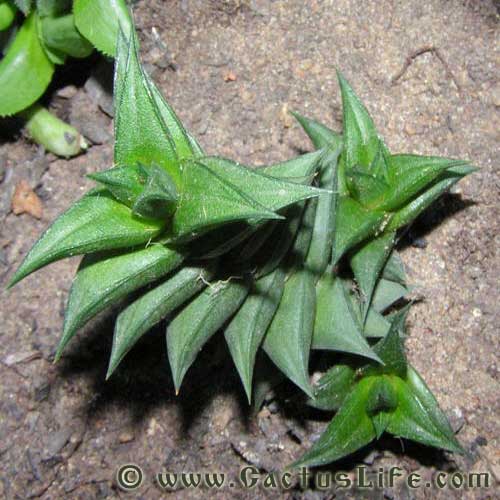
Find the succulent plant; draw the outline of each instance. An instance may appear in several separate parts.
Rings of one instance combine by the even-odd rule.
[[[340,74],[345,126],[341,135],[313,120],[294,114],[319,150],[279,164],[253,169],[220,157],[208,156],[184,127],[140,65],[136,38],[119,33],[115,67],[115,167],[89,176],[102,186],[89,192],[52,224],[31,250],[11,280],[12,285],[38,269],[60,258],[85,254],[70,290],[63,334],[55,359],[79,329],[99,312],[139,289],[143,293],[120,312],[116,320],[108,378],[137,341],[161,320],[168,318],[166,333],[168,355],[176,392],[203,345],[218,332],[222,332],[250,401],[256,356],[261,347],[281,372],[304,392],[312,406],[338,412],[323,436],[298,463],[317,466],[342,457],[387,432],[453,451],[461,450],[433,396],[405,358],[403,348],[405,309],[395,307],[409,291],[401,261],[394,248],[398,229],[412,221],[444,191],[473,169],[466,162],[432,157],[391,155],[377,134],[371,117]],[[312,350],[338,351],[346,356],[345,361],[331,367],[317,385],[311,383],[309,360]]]

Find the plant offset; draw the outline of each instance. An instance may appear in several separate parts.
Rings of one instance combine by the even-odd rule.
[[[295,465],[321,465],[340,459],[387,433],[454,452],[462,450],[436,400],[414,368],[409,365],[404,352],[405,320],[409,306],[398,306],[409,290],[400,258],[394,249],[399,229],[408,224],[462,177],[474,170],[466,162],[444,158],[391,154],[377,133],[371,117],[343,77],[339,75],[344,114],[342,135],[317,122],[294,114],[318,150],[279,164],[253,170],[222,157],[208,156],[186,130],[139,63],[136,37],[119,33],[115,67],[115,134],[114,167],[91,175],[98,185],[56,220],[33,247],[13,277],[11,285],[47,264],[72,255],[84,255],[71,288],[57,360],[76,332],[101,311],[140,289],[142,294],[121,311],[116,321],[108,378],[137,341],[159,322],[168,318],[165,338],[176,392],[203,345],[215,334],[223,334],[249,400],[253,394],[254,365],[261,348],[280,371],[302,391],[310,406],[336,413],[322,436]],[[316,383],[311,383],[309,360],[312,350],[343,352]]]

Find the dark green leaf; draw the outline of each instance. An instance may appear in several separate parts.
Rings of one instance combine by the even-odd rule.
[[[389,232],[377,237],[369,240],[352,254],[349,261],[356,280],[361,292],[361,298],[363,315],[362,324],[364,324],[371,302],[373,293],[381,272],[393,247],[395,239],[395,232]]]
[[[211,277],[212,273],[200,267],[184,267],[163,283],[157,286],[140,297],[120,313],[115,324],[112,351],[106,378],[109,378],[121,361],[130,350],[145,333],[192,297],[203,288]]]
[[[41,44],[37,30],[37,19],[36,14],[32,13],[24,21],[13,42],[9,47],[6,54],[0,62],[0,116],[8,116],[23,110],[37,100],[45,91],[52,78],[54,66],[47,56]]]
[[[430,185],[444,172],[452,168],[460,168],[467,167],[467,162],[435,157],[429,157],[413,155],[395,155],[391,157],[394,179],[391,188],[382,201],[377,207],[380,210],[387,210],[392,211],[407,203],[417,195],[421,190]]]
[[[33,0],[14,0],[15,5],[19,8],[25,16],[28,16],[31,10],[33,4]]]
[[[477,170],[473,167],[466,166],[460,167],[452,168],[445,172],[435,184],[420,195],[407,205],[396,212],[394,214],[387,225],[387,230],[395,230],[410,223],[452,186],[465,176]]]
[[[367,342],[352,307],[345,285],[341,279],[333,276],[332,272],[327,270],[316,286],[317,304],[312,345],[312,349],[326,349],[350,353],[366,357],[376,361],[380,361]]]
[[[284,270],[278,268],[273,272],[255,282],[249,295],[228,326],[225,330],[225,338],[231,354],[245,389],[249,402],[251,401],[253,371],[257,352],[279,304],[283,293],[285,276]]]
[[[298,270],[289,277],[285,285],[282,299],[265,337],[263,346],[266,353],[281,371],[307,394],[312,398],[312,394],[308,372],[308,365],[315,311],[315,301],[314,276],[306,270]]]
[[[382,277],[388,280],[396,282],[405,285],[406,281],[406,275],[404,265],[402,260],[397,251],[393,249],[386,263],[382,272]]]
[[[181,182],[180,178],[181,174],[179,160],[176,153],[175,147],[157,104],[139,61],[136,38],[133,34],[127,41],[121,33],[118,42],[118,51],[115,69],[115,163],[119,166],[141,164],[148,166],[154,164],[164,168],[172,177],[178,186]]]
[[[331,368],[323,375],[314,388],[314,398],[309,400],[308,404],[316,408],[328,411],[337,411],[341,406],[346,396],[351,390],[356,382],[355,375],[355,370],[348,365],[336,365]]]
[[[320,174],[318,183],[320,188],[328,189],[332,193],[324,193],[320,195],[318,199],[311,243],[308,252],[305,267],[316,275],[318,279],[325,271],[331,259],[333,236],[335,229],[337,190],[337,171],[338,157],[340,153],[340,149],[335,150],[327,149],[321,160]]]
[[[93,50],[92,45],[78,32],[74,23],[74,18],[72,14],[68,14],[56,17],[44,17],[41,21],[41,34],[43,43],[49,50],[78,58],[83,58],[89,56]]]
[[[372,370],[369,368],[364,372],[368,374],[375,373],[382,373],[391,375],[395,375],[400,377],[405,378],[407,373],[407,362],[403,344],[400,336],[400,332],[403,326],[406,316],[406,312],[404,309],[393,317],[391,323],[391,327],[387,335],[374,346],[374,350],[383,362],[384,366],[373,366]]]
[[[132,208],[133,213],[148,218],[165,218],[171,216],[175,209],[178,196],[175,184],[167,172],[161,168],[155,165],[151,165],[148,169],[148,177],[147,182],[143,190],[136,199]]]
[[[390,215],[383,212],[372,210],[367,210],[352,198],[341,196],[338,203],[336,222],[336,229],[334,237],[334,244],[332,262],[335,265],[346,252],[369,237],[383,231],[385,227],[390,220]]]
[[[101,189],[96,189],[87,194],[72,206],[53,223],[35,244],[18,269],[11,281],[10,286],[16,283],[29,274],[50,263],[66,257],[105,250],[128,247],[144,244],[159,234],[163,226],[163,222],[136,218],[127,207],[116,201],[108,191]]]
[[[387,431],[397,436],[409,439],[428,445],[458,453],[464,453],[463,449],[456,439],[449,425],[441,422],[445,417],[442,415],[437,403],[433,402],[429,407],[429,400],[425,402],[419,399],[417,395],[413,392],[409,385],[399,378],[394,377],[393,382],[396,388],[398,399],[398,406],[393,415],[387,427]],[[434,416],[437,412],[441,415],[437,421]]]
[[[57,16],[71,12],[72,4],[72,0],[36,0],[36,7],[39,15],[43,17],[48,16]]]
[[[206,157],[198,161],[208,168],[216,175],[222,178],[236,187],[243,193],[255,200],[256,202],[270,210],[275,211],[303,200],[324,194],[324,192],[314,187],[298,183],[285,181],[277,177],[272,177],[255,169],[243,166],[230,160],[217,157]],[[189,162],[185,168],[189,168]]]
[[[145,249],[119,254],[105,255],[95,254],[84,257],[72,285],[65,314],[64,331],[56,355],[56,361],[60,357],[64,348],[77,331],[93,317],[101,311],[141,287],[164,276],[180,265],[184,256],[159,244],[153,244]]]
[[[149,176],[146,166],[139,164],[129,165],[116,167],[106,170],[87,175],[88,177],[104,185],[112,194],[116,199],[131,208],[135,201],[144,189]]]
[[[367,378],[360,381],[356,386],[346,397],[340,409],[328,426],[326,430],[314,444],[312,448],[293,464],[294,467],[308,467],[327,464],[344,457],[358,450],[376,438],[375,430],[371,419],[366,412],[366,404],[370,388],[373,382],[372,378]]]
[[[165,124],[175,148],[176,153],[179,160],[183,160],[195,157],[200,157],[204,155],[202,148],[192,136],[187,132],[174,111],[165,99],[159,90],[148,75],[144,73],[145,78],[157,108],[163,121]]]
[[[186,240],[191,239],[217,226],[231,222],[240,221],[251,221],[283,218],[257,202],[223,177],[219,175],[202,163],[193,161],[185,165],[183,172],[182,191],[180,195],[180,200],[172,221],[172,237]]]
[[[410,290],[406,287],[398,283],[381,278],[378,282],[373,295],[372,304],[373,309],[378,312],[383,312],[399,300],[407,295]]]
[[[438,402],[417,371],[410,365],[408,367],[406,382],[412,393],[418,400],[426,412],[428,416],[433,422],[436,427],[440,429],[442,433],[450,438],[455,435],[445,415],[439,406]]]
[[[381,142],[379,138],[374,124],[366,109],[342,75],[338,72],[338,78],[342,96],[343,112],[343,137],[345,149],[347,171],[355,167],[367,168],[371,165],[381,146]]]
[[[305,117],[295,112],[290,113],[295,117],[311,140],[315,148],[318,149],[330,146],[334,150],[335,150],[343,146],[342,136],[319,122]]]
[[[185,374],[195,359],[200,350],[213,334],[217,332],[223,325],[238,309],[249,293],[249,287],[247,281],[235,280],[223,282],[219,281],[209,285],[205,290],[181,311],[170,324],[167,329],[167,338],[168,354],[175,387],[178,392]]]
[[[100,51],[109,56],[115,56],[117,49],[116,44],[119,30],[123,31],[126,36],[129,36],[133,29],[131,20],[125,0],[74,0],[73,9],[76,25],[79,31]]]

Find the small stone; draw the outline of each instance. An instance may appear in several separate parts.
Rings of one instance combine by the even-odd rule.
[[[42,203],[40,199],[30,186],[27,181],[21,180],[16,186],[11,202],[12,211],[16,215],[27,213],[38,219],[41,219],[43,212]]]
[[[59,97],[66,99],[70,99],[75,96],[78,91],[77,87],[74,85],[68,85],[64,87],[63,87],[57,91],[56,95]]]
[[[122,432],[119,436],[119,441],[122,445],[123,444],[133,441],[135,437],[131,432],[125,431],[127,432]]]
[[[227,82],[233,82],[237,80],[237,76],[236,75],[233,71],[228,71],[224,76],[224,81]]]

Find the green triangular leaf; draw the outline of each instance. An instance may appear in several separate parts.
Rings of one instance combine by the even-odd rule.
[[[227,159],[216,157],[204,157],[200,162],[218,176],[222,178],[236,187],[242,192],[246,194],[258,203],[270,210],[275,211],[303,200],[318,196],[325,193],[315,187],[293,182],[288,182],[279,178],[269,176],[254,169],[246,167]]]
[[[228,282],[215,282],[209,286],[180,312],[170,324],[167,329],[167,340],[168,354],[176,392],[178,392],[185,374],[203,346],[213,334],[217,332],[223,325],[238,309],[249,293],[248,282],[232,280]]]
[[[368,369],[367,373],[373,372],[399,376],[405,379],[407,372],[407,362],[403,344],[399,333],[403,327],[406,316],[406,310],[402,310],[393,317],[391,323],[391,327],[387,335],[374,346],[374,350],[380,358],[384,364],[383,366],[374,366],[373,369]]]
[[[436,399],[418,372],[409,364],[407,374],[406,383],[411,390],[412,394],[416,397],[424,408],[428,416],[433,422],[436,427],[439,428],[442,433],[450,438],[454,436],[454,432],[448,420],[443,412],[440,408]]]
[[[86,176],[98,182],[107,188],[117,200],[131,208],[135,201],[144,189],[148,178],[148,170],[142,165],[138,164],[136,165],[129,165],[117,167],[102,171],[93,173]]]
[[[374,124],[366,109],[343,76],[338,72],[338,79],[342,95],[343,113],[343,136],[345,149],[346,167],[346,172],[355,167],[366,168],[370,166],[378,152],[381,142],[379,138]]]
[[[41,34],[41,39],[44,46],[48,51],[77,58],[84,58],[89,56],[93,50],[92,44],[80,34],[75,25],[73,14],[68,14],[56,16],[50,16],[42,18],[39,27]]]
[[[195,157],[200,157],[204,155],[202,148],[194,138],[187,132],[173,109],[165,99],[157,87],[148,75],[144,73],[145,78],[157,108],[169,132],[169,135],[176,151],[177,156],[180,161]]]
[[[135,290],[151,282],[164,276],[180,265],[184,256],[159,244],[154,244],[145,249],[119,254],[105,255],[95,254],[86,256],[82,261],[71,288],[65,315],[63,335],[59,344],[55,360],[59,359],[64,348],[77,331],[94,316]]]
[[[243,305],[238,311],[225,330],[225,338],[246,392],[249,402],[251,403],[253,371],[257,352],[279,304],[283,293],[285,276],[284,270],[277,269],[273,272],[256,281]]]
[[[376,207],[380,210],[384,210],[393,211],[406,204],[425,188],[431,185],[443,172],[447,171],[451,168],[460,168],[467,167],[467,162],[436,157],[429,157],[413,155],[395,155],[391,157],[392,175],[394,179],[391,188],[383,199]]]
[[[330,147],[334,150],[343,146],[342,136],[319,122],[315,120],[307,118],[295,112],[290,113],[295,117],[311,140],[315,148],[318,149],[326,147]]]
[[[172,221],[172,237],[180,239],[191,239],[215,227],[229,222],[251,220],[280,219],[281,217],[260,204],[201,162],[194,161],[186,164],[183,171],[182,189],[178,206]]]
[[[131,33],[133,28],[132,23],[125,0],[74,0],[73,7],[73,11],[77,28],[98,50],[109,56],[114,56],[117,52],[117,39],[119,30],[123,31],[127,36]]]
[[[363,316],[362,324],[364,324],[371,302],[373,293],[381,272],[393,247],[395,239],[395,232],[388,232],[376,238],[370,239],[360,248],[355,250],[353,254],[350,258],[350,264],[356,280],[361,292],[361,297]]]
[[[395,249],[393,249],[390,255],[387,260],[382,273],[382,277],[388,280],[405,285],[406,283],[406,275],[403,261]]]
[[[364,336],[360,325],[351,306],[347,291],[342,280],[327,270],[316,286],[317,303],[312,344],[312,349],[325,349],[339,351],[363,356],[376,361],[380,361],[379,357],[371,349]]]
[[[164,224],[162,221],[139,219],[133,216],[129,208],[115,200],[109,192],[103,189],[96,189],[84,196],[63,214],[52,224],[35,244],[23,261],[10,282],[10,287],[29,274],[52,262],[67,257],[105,250],[134,246],[146,243],[159,234]]]
[[[441,175],[438,181],[432,186],[404,207],[395,212],[392,217],[387,226],[386,230],[396,230],[408,224],[414,220],[427,208],[445,192],[449,189],[464,176],[477,170],[473,167],[465,166],[450,169]]]
[[[331,259],[333,239],[335,229],[337,194],[337,173],[338,157],[340,153],[340,149],[335,150],[327,149],[322,157],[318,183],[319,187],[332,191],[329,193],[324,193],[320,195],[318,199],[314,224],[311,242],[308,252],[305,267],[316,275],[317,279],[324,273]]]
[[[192,297],[205,286],[211,276],[211,272],[199,267],[184,267],[164,282],[146,293],[123,310],[118,316],[115,325],[112,350],[106,378],[110,377],[121,361],[130,350],[145,333]]]
[[[340,409],[328,426],[326,430],[314,444],[312,448],[293,464],[294,467],[308,467],[322,465],[338,460],[356,451],[369,443],[376,438],[375,430],[371,419],[365,409],[368,396],[372,381],[368,378],[360,381],[356,386],[346,397]]]
[[[352,198],[340,196],[337,209],[336,228],[332,260],[334,266],[346,252],[370,236],[382,232],[390,220],[390,215],[386,213],[373,210],[367,210]]]
[[[286,161],[271,165],[260,167],[255,170],[258,172],[273,177],[294,182],[309,184],[311,181],[318,167],[324,152],[320,150],[311,153],[307,153]]]
[[[148,177],[146,185],[135,201],[132,209],[133,213],[144,217],[165,218],[171,216],[175,209],[178,196],[175,184],[167,172],[161,168],[155,165],[151,165],[148,169]]]
[[[5,55],[0,62],[0,116],[9,116],[19,112],[35,102],[45,91],[51,80],[55,66],[49,59],[41,44],[37,31],[37,17],[35,12],[26,18]]]
[[[127,41],[122,33],[119,38],[117,62],[115,68],[115,147],[114,156],[116,165],[120,166],[140,163],[146,166],[154,164],[161,166],[170,174],[176,183],[180,184],[180,165],[173,142],[170,138],[168,127],[163,120],[161,113],[153,96],[147,79],[143,72],[139,59],[136,37],[132,34]]]
[[[410,290],[406,287],[398,283],[381,278],[378,282],[374,291],[372,301],[372,306],[375,311],[382,313],[392,305],[407,295]]]
[[[444,449],[458,453],[464,453],[463,449],[456,439],[448,424],[443,425],[434,419],[433,415],[437,412],[441,413],[437,404],[431,406],[432,410],[426,406],[403,380],[394,377],[394,384],[396,388],[398,396],[398,406],[393,414],[390,422],[387,427],[387,431],[396,436],[413,440],[426,445]],[[443,419],[442,415],[439,420]]]
[[[343,365],[336,365],[331,368],[323,375],[314,388],[314,397],[308,401],[308,404],[316,408],[328,411],[337,411],[341,406],[346,396],[352,389],[356,382],[355,371],[351,366],[342,364]]]
[[[289,277],[285,285],[282,299],[265,337],[263,347],[266,353],[281,371],[307,394],[311,397],[312,393],[308,373],[308,365],[315,311],[314,275],[304,270],[297,270]]]

